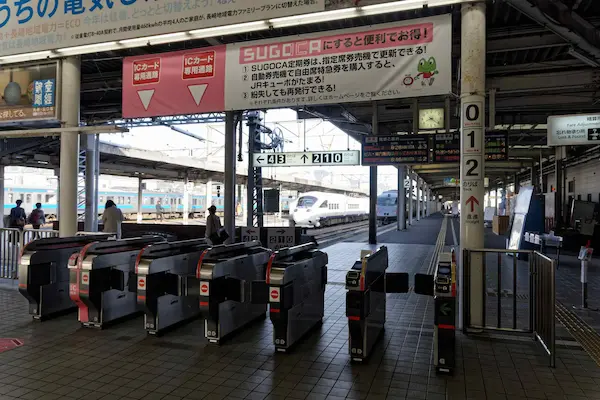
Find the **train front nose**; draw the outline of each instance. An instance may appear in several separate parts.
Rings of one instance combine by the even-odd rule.
[[[310,209],[298,208],[293,211],[293,218],[296,224],[299,225],[312,225],[313,223],[311,218],[311,214]]]

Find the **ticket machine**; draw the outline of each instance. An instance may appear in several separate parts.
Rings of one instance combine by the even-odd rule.
[[[260,304],[253,304],[251,300],[251,288],[253,282],[265,279],[267,264],[272,253],[269,249],[263,248],[259,241],[252,241],[218,246],[205,250],[199,259],[196,272],[196,277],[198,281],[200,296],[199,304],[202,315],[205,319],[205,334],[209,342],[218,344],[222,339],[253,321],[266,315],[266,303]]]
[[[194,278],[200,257],[209,246],[204,238],[181,241],[155,244],[145,247],[138,255],[136,260],[135,269],[137,276],[137,303],[144,310],[145,316],[144,326],[148,333],[157,334],[175,325],[199,316],[200,312],[198,297],[199,289],[197,284],[188,286],[190,277]]]
[[[82,248],[79,253],[73,254],[69,260],[69,290],[71,299],[77,304],[79,320],[85,327],[103,328],[106,324],[138,313],[142,309],[137,305],[135,268],[136,260],[141,250],[147,246],[164,241],[161,237],[151,236],[147,237],[90,243]]]
[[[78,252],[87,244],[98,241],[107,239],[109,235],[92,235],[61,238],[45,238],[33,241],[25,245],[19,266],[19,291],[29,302],[29,312],[35,320],[43,320],[62,313],[77,309],[69,294],[69,278],[68,261],[72,254]]]

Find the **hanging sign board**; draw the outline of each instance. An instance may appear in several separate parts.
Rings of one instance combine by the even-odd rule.
[[[485,157],[486,161],[508,161],[508,132],[486,132],[484,140],[485,140]]]
[[[419,164],[426,164],[429,160],[429,140],[428,136],[416,135],[397,135],[393,136],[368,136],[363,138],[362,165],[366,166],[371,165]]]
[[[53,62],[39,65],[12,68],[8,67],[0,69],[0,125],[7,123],[42,120],[58,120],[58,104],[57,81],[58,62]]]
[[[437,134],[433,135],[433,151],[432,162],[436,163],[449,162],[454,162],[458,163],[460,160],[460,132],[456,132],[452,133]]]
[[[377,25],[370,29],[364,27],[227,45],[227,73],[226,98],[227,109],[240,110],[355,102],[449,94],[451,90],[451,64],[452,32],[450,14],[425,18]]]
[[[218,0],[175,1],[159,0],[150,1],[128,0],[112,0],[108,1],[94,0],[38,0],[36,1],[0,1],[0,54],[3,56],[115,41],[194,30],[322,11],[326,9],[324,0]],[[142,40],[140,46],[146,45]]]
[[[456,187],[460,186],[460,179],[454,178],[444,178],[443,181],[444,186],[447,186]]]
[[[360,165],[360,151],[333,151],[311,152],[298,152],[276,153],[253,153],[254,167],[279,167],[302,166],[327,166]]]
[[[437,134],[432,135],[432,145],[433,151],[432,158],[432,162],[437,163],[448,163],[453,162],[458,163],[460,160],[460,132]],[[508,160],[508,132],[486,132],[484,145],[486,161],[504,161]],[[477,130],[473,128],[466,128],[467,134],[466,141],[475,140],[472,135],[477,134]],[[472,147],[469,152],[474,153]]]
[[[596,145],[600,144],[600,114],[582,114],[580,115],[550,116],[547,122],[547,144],[550,146],[576,145]]]

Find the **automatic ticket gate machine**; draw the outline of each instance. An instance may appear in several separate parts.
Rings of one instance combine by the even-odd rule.
[[[86,327],[102,328],[108,323],[138,313],[140,309],[137,303],[136,288],[135,265],[138,254],[145,247],[163,241],[160,237],[151,236],[139,238],[91,243],[82,248],[80,252],[73,255],[69,261],[69,288],[71,299],[77,304],[79,321]]]
[[[324,300],[327,277],[327,270],[328,258],[327,254],[317,249],[317,243],[308,243],[279,250],[270,257],[267,267],[266,280],[262,282],[256,282],[253,286],[253,300],[259,303],[269,302],[270,310],[270,317],[274,328],[273,337],[276,351],[285,352],[314,327],[321,323],[324,315]]]
[[[417,274],[415,277],[415,293],[420,294],[433,296],[435,309],[434,313],[434,365],[437,373],[446,374],[452,374],[455,367],[456,358],[455,341],[456,301],[456,259],[454,250],[451,253],[440,253],[437,266],[434,275]]]
[[[251,300],[251,288],[253,282],[265,279],[266,268],[272,252],[268,249],[261,247],[261,243],[257,241],[252,241],[225,245],[221,245],[205,250],[201,256],[197,266],[196,277],[199,281],[200,300],[199,304],[202,315],[205,319],[205,335],[211,343],[218,343],[228,335],[238,330],[254,320],[266,316],[266,303],[260,304],[253,304]]]
[[[371,354],[375,345],[384,331],[386,316],[386,293],[408,293],[408,273],[390,273],[386,272],[388,265],[388,251],[386,246],[382,246],[373,253],[365,252],[361,253],[361,260],[357,261],[347,273],[346,278],[346,315],[348,319],[349,333],[349,350],[352,361],[361,362],[367,359]]]
[[[197,317],[200,313],[198,298],[199,292],[198,284],[188,287],[189,278],[195,276],[198,263],[203,252],[210,247],[204,239],[194,239],[182,241],[154,244],[144,248],[137,256],[135,270],[137,277],[137,303],[144,310],[145,316],[144,326],[148,333],[157,334],[166,329],[180,323]]]
[[[19,266],[19,291],[29,302],[29,312],[36,320],[43,320],[58,314],[74,310],[76,306],[69,296],[69,278],[68,261],[72,254],[78,252],[89,243],[107,239],[109,235],[97,235],[58,238],[45,238],[33,241],[25,245]]]

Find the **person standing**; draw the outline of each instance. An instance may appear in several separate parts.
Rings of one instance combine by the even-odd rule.
[[[156,211],[157,217],[162,223],[163,219],[163,214],[164,210],[163,208],[160,200],[158,200],[156,206]]]
[[[13,207],[10,212],[9,223],[9,227],[18,229],[23,230],[26,220],[26,215],[25,210],[21,207],[22,201],[20,199],[16,201],[16,207]]]
[[[107,200],[102,217],[103,226],[104,224],[103,232],[108,233],[112,233],[116,234],[117,239],[120,239],[122,235],[121,228],[122,222],[124,218],[121,210],[117,208],[117,207],[113,200]]]
[[[212,206],[208,208],[209,214],[207,218],[206,224],[206,228],[205,237],[210,240],[213,245],[223,244],[219,235],[219,231],[222,227],[220,219],[216,214],[216,208],[213,204]]]
[[[33,229],[39,230],[41,226],[45,224],[46,220],[45,219],[45,214],[41,207],[42,207],[42,204],[38,202],[35,206],[37,207],[30,213],[28,221],[32,224]],[[40,235],[37,231],[34,235],[34,239],[39,238]]]

